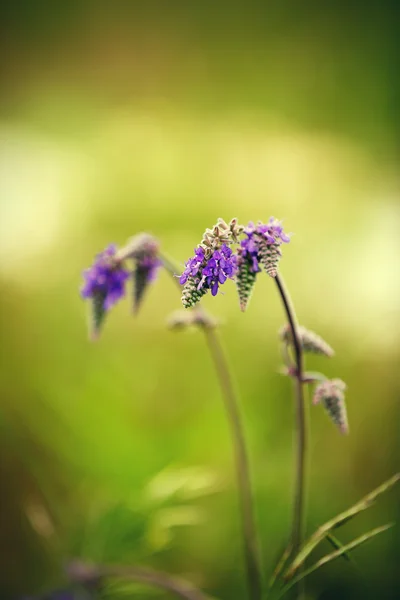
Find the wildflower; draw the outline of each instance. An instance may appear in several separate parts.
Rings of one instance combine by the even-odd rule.
[[[245,239],[242,240],[238,251],[238,272],[236,280],[240,303],[241,311],[245,310],[250,299],[255,282],[257,274],[264,268],[268,275],[275,278],[277,274],[277,266],[281,256],[280,244],[290,242],[290,237],[284,233],[281,223],[272,216],[266,224],[259,221],[256,226],[252,221],[244,229]]]
[[[339,429],[342,434],[348,434],[348,426],[347,413],[344,396],[344,390],[346,389],[346,385],[341,379],[333,379],[331,380],[327,380],[321,383],[316,387],[313,398],[313,404],[322,403],[329,416],[333,422]]]
[[[107,311],[119,301],[125,294],[125,286],[130,274],[122,265],[120,261],[116,259],[116,254],[117,250],[116,245],[110,244],[106,249],[96,256],[96,260],[92,266],[83,273],[85,282],[81,290],[82,298],[91,300],[91,326],[93,340],[97,337],[106,315]]]
[[[193,307],[209,289],[214,297],[219,292],[219,286],[224,284],[229,279],[233,279],[237,272],[237,257],[228,245],[234,243],[241,230],[235,218],[228,224],[220,218],[213,229],[207,229],[200,244],[194,251],[194,256],[186,262],[184,271],[180,277],[179,281],[184,287],[182,295],[182,303],[185,308]]]
[[[298,326],[297,331],[300,342],[304,351],[329,357],[334,356],[334,351],[329,344],[318,335],[302,326]],[[287,324],[281,328],[279,335],[282,341],[289,345],[293,345],[292,335],[290,326]]]
[[[94,263],[91,267],[84,272],[85,283],[81,290],[82,297],[86,299],[88,298],[101,297],[104,310],[108,310],[125,295],[125,285],[126,281],[129,277],[129,272],[122,267],[119,261],[115,260],[115,255],[117,250],[115,245],[111,244],[102,252],[98,254]]]
[[[117,256],[120,260],[132,259],[134,265],[133,272],[133,308],[135,313],[137,313],[143,300],[144,296],[149,284],[155,280],[159,268],[162,264],[159,254],[160,245],[157,239],[147,233],[139,233],[130,239],[124,247],[118,251]]]

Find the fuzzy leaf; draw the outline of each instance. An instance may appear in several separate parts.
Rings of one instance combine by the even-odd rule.
[[[393,487],[396,483],[400,481],[400,473],[399,472],[380,486],[371,492],[349,509],[341,513],[320,527],[305,543],[302,548],[293,561],[287,573],[287,577],[291,577],[304,562],[309,555],[322,540],[326,538],[331,531],[341,526],[371,506],[378,497]]]

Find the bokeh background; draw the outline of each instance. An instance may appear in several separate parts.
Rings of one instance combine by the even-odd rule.
[[[399,182],[398,173],[399,93],[396,2],[295,0],[255,2],[133,2],[7,0],[1,7],[0,189],[1,457],[0,597],[6,600],[66,585],[62,563],[72,556],[104,562],[139,562],[185,576],[217,597],[233,600],[245,597],[239,524],[229,436],[215,373],[200,332],[175,334],[165,328],[166,317],[180,305],[177,291],[164,273],[149,292],[139,318],[133,319],[128,300],[113,310],[98,344],[88,343],[85,305],[79,296],[82,271],[110,241],[120,244],[143,229],[159,237],[165,251],[183,265],[204,232],[219,216],[244,222],[278,216],[294,234],[281,265],[301,322],[324,336],[337,351],[335,359],[309,358],[308,367],[346,380],[350,435],[343,439],[319,406],[311,409],[312,434],[308,531],[349,506],[394,473],[399,465]],[[241,315],[233,283],[224,286],[226,293],[203,303],[222,322],[221,335],[239,390],[251,457],[264,570],[267,576],[286,541],[290,524],[293,415],[290,382],[281,377],[277,330],[285,320],[272,281],[261,277],[247,313]],[[309,579],[308,598],[398,597],[399,527],[354,552],[358,568],[338,560]],[[399,518],[399,494],[394,491],[339,532],[345,542],[367,529]],[[114,584],[104,598],[154,597],[154,590]]]

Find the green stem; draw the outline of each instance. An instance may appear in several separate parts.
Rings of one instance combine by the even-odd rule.
[[[292,532],[291,539],[293,556],[297,553],[304,538],[305,524],[306,473],[306,467],[308,436],[308,431],[303,390],[303,353],[301,344],[297,330],[297,321],[295,312],[288,292],[280,275],[278,274],[275,279],[280,296],[283,303],[291,331],[293,342],[297,373],[295,379],[295,420],[296,448],[295,483],[292,524]],[[299,596],[303,592],[299,589]]]
[[[245,558],[249,593],[251,600],[260,600],[262,593],[262,587],[256,531],[253,510],[253,503],[251,487],[249,463],[246,448],[246,444],[236,397],[228,367],[219,339],[214,329],[202,327],[209,349],[215,365],[223,395],[227,415],[230,427],[235,459],[236,474],[241,508]]]
[[[253,503],[249,465],[244,434],[236,395],[227,362],[221,345],[214,329],[206,326],[205,321],[199,320],[199,325],[204,333],[209,350],[215,366],[221,388],[227,416],[230,427],[232,442],[234,450],[234,459],[242,519],[243,541],[249,594],[250,600],[260,600],[262,595],[262,585],[260,565],[255,523],[253,511]],[[181,289],[179,282],[175,277],[176,271],[173,261],[163,255],[161,259],[165,268],[173,278]],[[202,313],[200,306],[193,309]]]

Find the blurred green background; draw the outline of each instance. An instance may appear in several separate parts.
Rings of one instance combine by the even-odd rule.
[[[301,322],[324,336],[337,351],[335,359],[309,358],[308,367],[346,380],[350,436],[343,439],[319,406],[311,408],[312,433],[308,531],[343,510],[395,472],[399,464],[399,182],[398,173],[399,95],[396,2],[290,0],[257,2],[132,2],[9,0],[1,8],[0,186],[1,460],[0,597],[4,600],[64,585],[63,562],[71,555],[104,562],[139,562],[185,576],[219,598],[234,600],[245,597],[239,524],[229,436],[215,373],[200,332],[176,334],[165,329],[166,317],[179,306],[179,295],[166,274],[161,274],[137,319],[132,318],[128,300],[113,310],[99,344],[87,342],[86,307],[78,295],[82,271],[110,241],[121,244],[143,229],[159,237],[166,252],[183,264],[203,233],[219,216],[243,222],[277,216],[294,235],[281,264]],[[240,313],[233,283],[224,286],[226,293],[203,303],[222,322],[221,334],[239,390],[251,456],[264,570],[267,576],[287,539],[291,508],[293,415],[290,382],[281,377],[277,330],[285,320],[272,281],[262,277],[246,314]],[[361,573],[340,560],[309,578],[309,598],[398,597],[399,527],[354,552]],[[400,515],[396,490],[339,532],[344,541]],[[155,597],[152,590],[110,587],[107,598]]]

